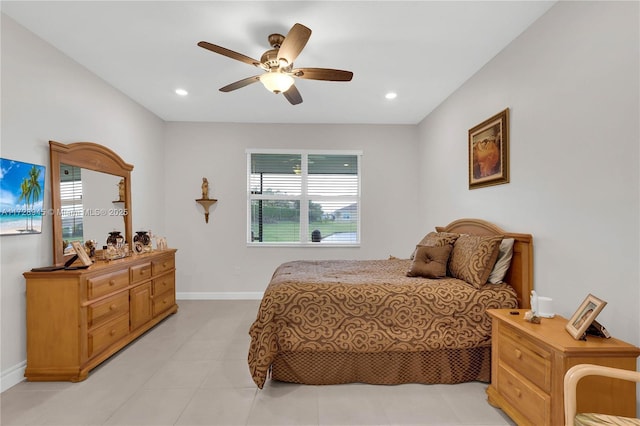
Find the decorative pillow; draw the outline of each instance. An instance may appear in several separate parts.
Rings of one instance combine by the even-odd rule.
[[[491,236],[461,235],[455,242],[449,261],[449,271],[452,277],[460,279],[465,281],[477,288],[481,288],[486,282],[496,261],[503,236]]]
[[[439,246],[440,247],[417,245],[414,258],[410,268],[406,275],[410,277],[441,278],[446,276],[446,272],[448,260],[453,247],[451,245]]]
[[[460,235],[455,233],[439,232],[435,232],[431,231],[418,243],[418,246],[427,246],[438,247],[448,245],[453,245],[459,236]],[[413,259],[415,255],[415,249],[410,258]]]
[[[488,278],[488,282],[494,284],[502,283],[505,275],[510,266],[511,261],[513,254],[513,248],[515,240],[512,238],[504,238],[499,247],[499,253],[495,264]]]

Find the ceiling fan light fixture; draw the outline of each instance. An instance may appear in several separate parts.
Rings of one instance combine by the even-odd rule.
[[[259,78],[262,83],[266,89],[274,93],[281,93],[285,92],[293,85],[294,81],[293,77],[289,75],[275,71],[262,74]]]
[[[267,90],[276,94],[282,93],[284,98],[292,105],[298,105],[303,101],[298,89],[294,83],[294,77],[309,80],[332,81],[340,81],[344,82],[351,81],[353,77],[353,72],[343,70],[324,68],[293,68],[294,62],[305,46],[311,35],[311,30],[303,25],[296,22],[285,36],[280,34],[269,34],[268,41],[272,48],[263,53],[259,61],[250,57],[223,47],[204,41],[199,41],[198,46],[210,51],[247,64],[258,67],[264,71],[261,75],[256,75],[239,80],[220,88],[221,92],[230,92],[261,81]]]

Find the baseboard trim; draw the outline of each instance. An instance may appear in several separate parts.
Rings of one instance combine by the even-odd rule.
[[[26,367],[26,360],[16,365],[1,373],[0,378],[0,392],[3,392],[25,380],[24,374]]]
[[[179,292],[175,294],[177,300],[261,300],[263,296],[263,292]]]

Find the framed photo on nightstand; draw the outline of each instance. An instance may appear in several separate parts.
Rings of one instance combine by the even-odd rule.
[[[579,340],[583,339],[584,336],[587,329],[603,309],[607,302],[600,299],[590,294],[589,294],[569,320],[565,327],[567,331],[571,334],[574,339]]]

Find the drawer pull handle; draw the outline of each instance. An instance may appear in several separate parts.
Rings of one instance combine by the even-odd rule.
[[[116,330],[114,329],[113,328],[110,332],[110,335],[113,336],[116,334]]]
[[[114,286],[116,284],[115,280],[110,280],[109,283],[110,286]]]
[[[163,262],[162,264],[163,268],[166,268],[167,266],[167,262]]]
[[[110,306],[110,310],[114,310],[118,307],[117,306],[115,303]]]
[[[515,393],[518,398],[520,398],[522,393],[520,389],[516,388],[514,389],[515,391]]]
[[[516,358],[521,359],[522,357],[522,353],[519,349],[515,349],[515,352]]]

